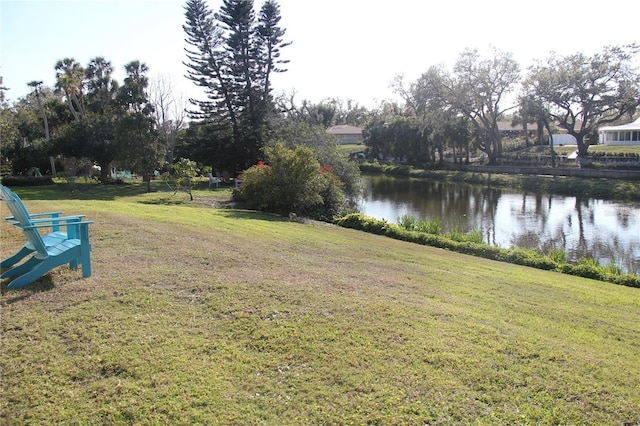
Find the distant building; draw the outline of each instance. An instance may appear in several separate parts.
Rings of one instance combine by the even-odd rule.
[[[606,145],[640,145],[640,117],[634,121],[634,122],[622,125],[614,126],[605,126],[598,129],[599,135],[599,143]]]
[[[354,126],[348,125],[338,125],[332,127],[327,130],[328,133],[335,135],[338,139],[340,144],[358,144],[363,142],[363,137],[362,133],[363,129]]]
[[[510,121],[498,121],[498,126],[501,136],[506,138],[513,137],[525,137],[524,126],[521,124],[513,125]],[[577,142],[574,136],[567,134],[567,131],[559,126],[557,122],[553,124],[553,139],[554,145],[576,145]],[[538,127],[536,123],[528,123],[527,127],[528,137],[530,139],[534,139],[537,137]],[[544,137],[544,144],[549,144],[549,133],[545,127],[542,132]],[[579,126],[581,122],[577,121],[576,125]]]
[[[514,125],[509,121],[498,121],[497,123],[501,136],[506,138],[511,137],[525,137],[524,127],[522,124],[518,124]],[[536,123],[527,123],[528,138],[534,138],[538,130]]]

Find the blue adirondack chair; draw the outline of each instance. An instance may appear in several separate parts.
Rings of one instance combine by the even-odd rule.
[[[61,230],[61,224],[64,226],[66,222],[78,222],[87,215],[77,215],[60,217],[61,211],[49,212],[29,214],[32,223],[51,222],[52,232],[41,236],[46,247],[52,246],[68,239],[67,233]],[[22,248],[13,255],[1,261],[0,262],[0,268],[8,268],[16,264],[24,258],[35,251],[34,247],[30,242],[26,242]],[[0,185],[0,200],[5,201],[9,199],[12,193],[7,187]],[[3,218],[8,222],[15,225],[17,222],[13,216]]]
[[[3,200],[13,215],[10,220],[13,224],[21,229],[27,240],[27,250],[33,249],[31,257],[24,262],[4,272],[0,278],[10,278],[17,277],[10,282],[8,288],[18,288],[28,285],[55,267],[68,263],[72,270],[81,265],[83,277],[91,276],[89,231],[88,226],[94,221],[84,221],[78,216],[59,218],[32,218],[19,197],[6,187],[0,185]],[[52,236],[46,245],[38,229],[49,228],[62,225],[66,227],[66,238],[56,241]]]

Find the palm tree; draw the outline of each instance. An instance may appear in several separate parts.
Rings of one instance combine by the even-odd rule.
[[[83,99],[83,87],[85,74],[85,70],[78,62],[71,58],[66,58],[57,62],[55,66],[56,74],[56,88],[63,91],[67,100],[68,106],[75,119],[86,118]]]
[[[43,120],[46,140],[49,141],[50,139],[49,129],[47,117],[44,109],[42,103],[40,93],[40,86],[44,83],[41,81],[30,81],[27,85],[34,88],[34,92],[41,115]]]
[[[87,89],[87,102],[89,110],[95,112],[103,114],[115,97],[118,89],[118,85],[117,81],[113,80],[111,76],[113,69],[111,62],[102,57],[96,57],[90,61],[86,69]]]

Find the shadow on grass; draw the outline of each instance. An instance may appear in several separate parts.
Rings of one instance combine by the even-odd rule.
[[[152,193],[163,194],[156,200],[148,200],[142,201],[149,204],[165,204],[169,205],[184,204],[186,200],[170,200],[175,192],[163,182],[154,180],[151,184],[151,191],[147,191],[147,184],[139,180],[131,180],[110,184],[102,184],[95,181],[77,180],[73,192],[65,182],[57,181],[54,185],[40,186],[18,186],[11,188],[22,200],[87,200],[110,201],[122,198],[141,196]],[[209,185],[205,182],[200,182],[192,189],[196,191],[207,190]]]
[[[53,280],[50,274],[47,274],[27,286],[16,289],[7,288],[11,281],[12,280],[6,279],[0,285],[0,294],[4,295],[7,294],[13,294],[16,296],[5,299],[2,304],[5,305],[9,305],[25,299],[36,293],[53,290],[54,286]]]
[[[188,205],[193,202],[188,200],[177,198],[171,194],[163,195],[158,197],[154,199],[141,200],[136,202],[141,204],[152,205],[165,205],[169,206]]]
[[[283,216],[273,213],[269,213],[251,210],[237,209],[220,209],[220,214],[228,218],[247,220],[257,220],[273,222],[300,222],[300,220],[293,220],[288,217]]]
[[[73,192],[66,183],[55,183],[54,185],[42,186],[18,186],[11,188],[22,200],[101,200],[105,201],[114,200],[118,198],[134,196],[143,194],[147,192],[147,188],[145,183],[134,181],[115,184],[103,184],[90,181],[86,182],[76,182]],[[152,185],[152,191],[155,192],[161,190],[160,185]]]

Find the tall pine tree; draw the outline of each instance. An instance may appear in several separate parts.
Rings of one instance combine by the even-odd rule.
[[[267,137],[268,119],[274,105],[271,96],[270,73],[286,71],[279,66],[287,61],[280,60],[280,49],[288,45],[283,40],[286,31],[279,26],[280,12],[278,4],[273,0],[267,0],[256,19],[253,0],[224,0],[219,12],[214,14],[203,0],[187,0],[185,8],[186,23],[183,28],[187,36],[186,41],[192,47],[187,50],[187,77],[197,85],[204,88],[206,100],[189,100],[196,108],[191,113],[191,117],[213,125],[223,134],[226,130],[230,135],[229,143],[220,144],[221,149],[232,150],[234,154],[225,153],[227,158],[234,158],[234,164],[227,165],[238,171],[247,167],[257,160]]]
[[[287,71],[282,65],[287,64],[289,60],[280,59],[281,54],[280,50],[292,43],[283,41],[285,30],[278,25],[281,19],[280,9],[278,3],[273,0],[267,0],[263,5],[260,12],[257,30],[257,36],[259,40],[259,49],[257,57],[259,68],[262,72],[262,99],[269,103],[272,103],[271,92],[272,88],[270,78],[272,73],[279,73]]]

